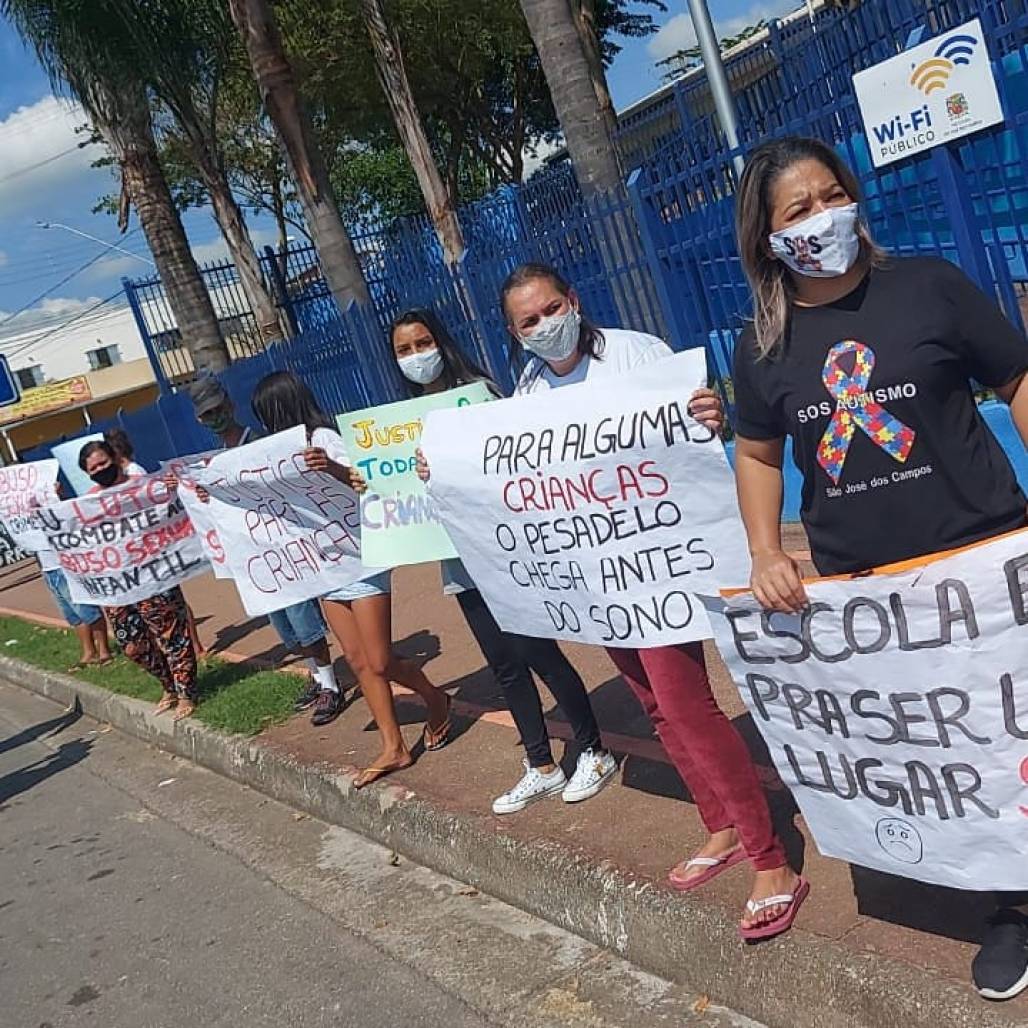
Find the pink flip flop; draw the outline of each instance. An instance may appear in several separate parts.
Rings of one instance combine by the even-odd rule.
[[[676,875],[676,869],[672,869],[668,876],[668,883],[678,891],[690,891],[712,880],[724,871],[746,859],[746,855],[742,847],[738,847],[726,856],[718,858],[714,857],[695,857],[686,862],[685,869],[692,867],[704,867],[708,869],[704,872],[686,879]]]
[[[799,877],[797,885],[792,893],[774,896],[758,901],[749,900],[746,905],[747,912],[751,915],[758,914],[767,908],[779,905],[787,905],[786,910],[773,920],[751,928],[740,926],[739,931],[743,940],[753,942],[769,939],[781,934],[790,929],[801,906],[810,891],[809,883],[803,878]]]

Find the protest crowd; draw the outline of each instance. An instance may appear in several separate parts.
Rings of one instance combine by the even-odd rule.
[[[499,296],[519,382],[509,399],[463,351],[432,309],[411,310],[394,321],[389,339],[410,400],[364,412],[325,412],[305,383],[289,372],[272,373],[255,388],[251,407],[264,433],[250,433],[217,377],[203,376],[190,388],[196,415],[222,447],[143,470],[125,437],[88,442],[78,457],[92,488],[77,497],[56,495],[57,460],[21,466],[1,516],[17,545],[36,553],[59,611],[80,639],[82,665],[111,661],[110,639],[163,686],[157,710],[180,720],[196,710],[201,651],[181,583],[202,573],[233,579],[249,616],[267,615],[286,648],[310,668],[296,707],[324,726],[344,710],[329,647],[333,638],[356,677],[381,739],[380,753],[355,779],[359,789],[415,762],[399,727],[391,685],[405,686],[425,702],[424,750],[432,753],[452,741],[451,696],[392,648],[391,568],[438,559],[443,593],[454,597],[508,705],[524,750],[523,774],[492,805],[496,815],[513,815],[548,797],[583,803],[613,783],[619,769],[582,679],[559,645],[561,639],[601,646],[643,709],[699,811],[708,841],[668,872],[671,888],[694,891],[739,864],[749,864],[753,885],[738,925],[744,941],[768,940],[790,929],[813,885],[785,857],[750,750],[711,693],[702,642],[713,637],[822,852],[922,881],[997,894],[972,972],[985,998],[1008,999],[1028,986],[1028,924],[1018,787],[992,781],[968,753],[1025,739],[1016,714],[1026,646],[1006,636],[1028,624],[1028,503],[1006,455],[977,409],[972,383],[995,391],[1028,441],[1028,345],[989,297],[944,259],[892,257],[877,246],[861,216],[859,182],[835,151],[814,140],[786,137],[751,154],[735,198],[738,247],[753,294],[754,317],[737,342],[734,361],[735,422],[727,427],[721,398],[708,387],[703,353],[675,354],[654,335],[592,324],[572,285],[550,267],[524,264],[509,275]],[[782,543],[783,463],[787,439],[802,477],[802,518],[819,580],[807,583]],[[552,751],[538,681],[550,691],[573,732],[569,776]],[[959,867],[938,857],[950,832],[983,857]],[[734,476],[720,439],[734,431]]]

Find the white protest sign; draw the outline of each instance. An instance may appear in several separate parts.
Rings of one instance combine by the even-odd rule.
[[[93,433],[60,444],[52,445],[50,449],[53,457],[57,459],[62,470],[76,495],[86,495],[94,484],[87,474],[79,466],[79,456],[83,447],[88,443],[103,441],[103,433]]]
[[[229,568],[247,613],[254,616],[322,595],[363,578],[369,573],[360,561],[360,517],[357,497],[353,490],[326,473],[309,470],[302,455],[307,446],[305,427],[299,427],[219,453],[195,477],[210,492],[210,516],[216,525]]]
[[[39,461],[0,467],[0,518],[16,549],[32,553],[46,549],[47,545],[45,534],[42,529],[40,508],[51,505],[58,500],[56,489],[59,463],[55,458]]]
[[[694,595],[748,580],[746,540],[736,507],[734,480],[719,439],[687,414],[688,398],[706,376],[703,351],[690,351],[638,368],[615,381],[576,385],[537,395],[429,414],[422,445],[431,469],[430,493],[467,569],[502,628],[523,634],[626,647],[650,647],[710,637],[706,614]]]
[[[820,580],[806,586],[811,607],[801,615],[763,614],[751,593],[708,603],[717,644],[785,782],[792,792],[822,854],[931,883],[971,890],[1028,888],[1028,593],[1028,531],[1022,531],[910,569],[848,580]]]
[[[875,167],[883,166],[1004,121],[990,62],[990,55],[978,18],[853,75],[853,84],[864,124],[868,147]]]
[[[195,529],[178,498],[159,474],[130,479],[126,484],[53,505],[41,512],[48,543],[66,576],[73,602],[113,606],[129,605],[165,591],[209,570]]]
[[[195,527],[215,578],[232,578],[209,505],[198,498],[196,491],[198,474],[221,449],[176,458],[161,462],[162,471],[174,475],[178,483],[178,495]]]

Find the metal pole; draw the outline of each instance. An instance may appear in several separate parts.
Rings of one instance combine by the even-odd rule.
[[[710,14],[706,0],[687,0],[697,39],[717,115],[729,147],[735,151],[739,146],[738,122],[735,107]],[[737,174],[741,174],[744,161],[738,154],[733,160]]]
[[[152,260],[131,252],[113,243],[109,243],[97,237],[64,224],[45,221],[37,221],[36,226],[45,229],[55,228],[64,230],[96,243],[108,249],[114,250],[154,267],[157,267]]]

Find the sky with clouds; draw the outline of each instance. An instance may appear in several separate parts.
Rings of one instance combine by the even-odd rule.
[[[120,237],[112,216],[90,213],[98,199],[116,186],[110,170],[90,167],[103,151],[89,144],[81,131],[85,119],[80,107],[56,97],[46,75],[9,24],[0,20],[0,335],[53,326],[118,291],[122,277],[148,272],[146,245],[134,219],[127,236]],[[624,40],[624,48],[609,72],[611,91],[619,109],[660,88],[661,74],[654,62],[696,42],[685,0],[666,0],[668,12],[656,15],[661,31],[645,40]],[[733,35],[746,25],[795,9],[799,0],[708,0],[719,36]],[[185,216],[186,229],[198,259],[209,260],[225,255],[224,246],[208,211],[193,211]],[[64,225],[120,247],[128,253],[113,250],[59,227],[42,228],[38,222]],[[251,225],[259,244],[275,238],[271,224]],[[14,316],[25,305],[29,310]]]

